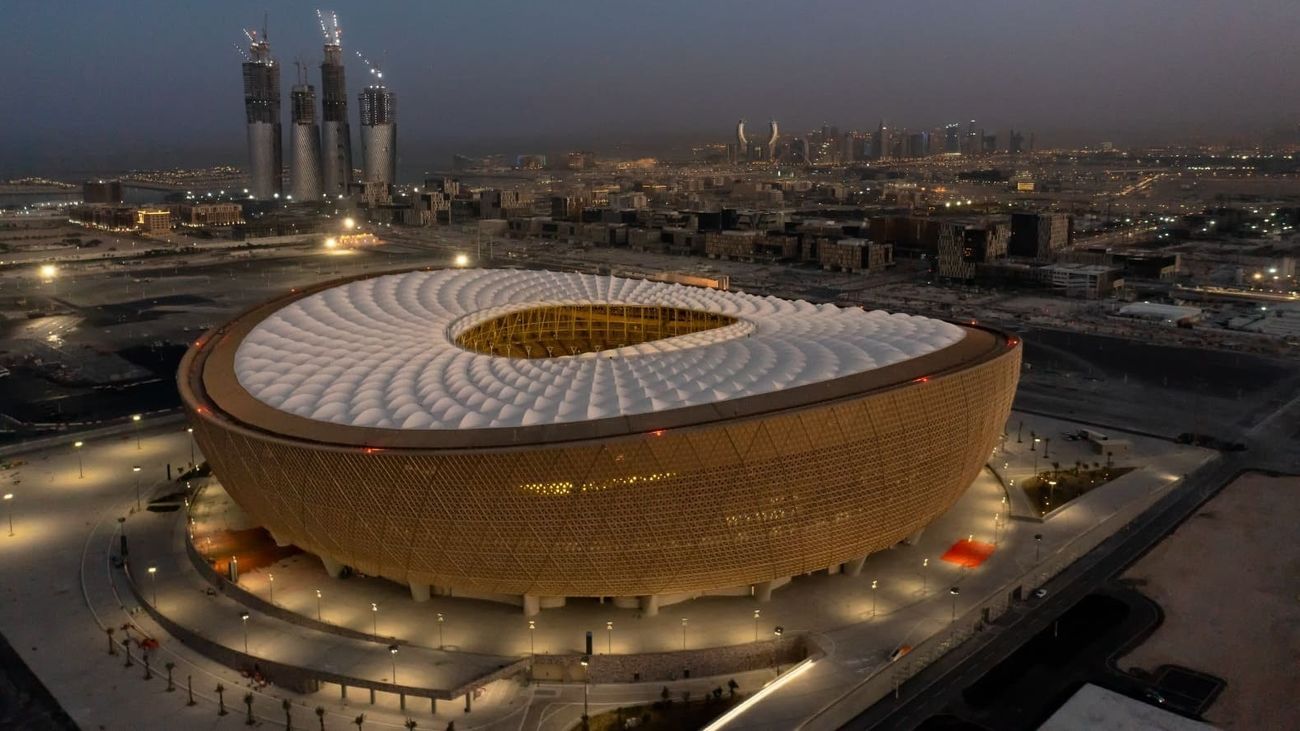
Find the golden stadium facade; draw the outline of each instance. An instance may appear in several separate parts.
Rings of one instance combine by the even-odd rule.
[[[983,467],[1006,423],[1019,376],[1020,341],[986,327],[612,277],[500,270],[424,270],[340,280],[297,291],[258,306],[204,336],[183,359],[178,382],[197,440],[222,485],[244,510],[280,540],[318,555],[332,572],[343,566],[409,584],[417,598],[430,592],[519,599],[533,610],[550,597],[599,596],[657,606],[656,599],[725,590],[764,593],[791,576],[856,562],[916,532],[953,505]]]

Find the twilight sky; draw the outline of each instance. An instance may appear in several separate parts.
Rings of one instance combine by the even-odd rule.
[[[1300,1],[1292,0],[664,0],[636,2],[573,0],[336,2],[348,61],[352,122],[356,130],[356,94],[365,73],[356,49],[381,62],[399,100],[399,146],[404,167],[443,167],[450,152],[543,151],[624,143],[637,150],[685,140],[726,140],[737,117],[759,124],[774,116],[788,132],[829,122],[844,129],[873,127],[882,116],[898,126],[934,126],[972,118],[1002,134],[1008,126],[1036,131],[1041,144],[1253,135],[1300,121]],[[287,0],[201,2],[182,0],[118,0],[101,2],[7,2],[0,12],[0,64],[5,102],[0,105],[0,178],[26,173],[243,161],[242,92],[236,43],[270,11],[270,37],[287,95],[298,57],[310,64],[311,82],[319,88],[320,37],[312,3]]]

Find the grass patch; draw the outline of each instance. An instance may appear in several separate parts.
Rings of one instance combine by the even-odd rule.
[[[1135,469],[1131,467],[1106,466],[1099,463],[1088,463],[1076,462],[1072,468],[1061,469],[1058,462],[1053,464],[1053,469],[1044,471],[1024,481],[1021,486],[1031,502],[1042,516],[1099,487]]]
[[[630,706],[592,716],[585,728],[591,731],[621,731],[632,728],[642,731],[688,731],[702,728],[743,701],[746,695],[739,693],[732,695],[720,688],[702,699],[698,698],[692,699],[688,693],[675,699],[670,697],[647,705]]]

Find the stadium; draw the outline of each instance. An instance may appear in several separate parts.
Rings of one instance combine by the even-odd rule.
[[[541,271],[445,269],[366,275],[294,291],[245,312],[195,343],[181,363],[178,383],[198,441],[216,476],[237,504],[277,540],[315,554],[335,576],[345,568],[407,584],[417,600],[436,593],[513,602],[530,614],[571,597],[606,597],[653,614],[660,605],[704,594],[754,595],[761,600],[795,575],[842,567],[854,574],[866,557],[914,534],[951,506],[981,471],[1005,425],[1019,377],[1020,341],[984,326],[625,278]]]

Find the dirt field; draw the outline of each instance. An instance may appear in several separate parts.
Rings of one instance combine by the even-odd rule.
[[[1228,686],[1205,714],[1207,720],[1223,728],[1250,729],[1295,728],[1295,698],[1300,695],[1300,678],[1294,670],[1300,665],[1300,544],[1295,539],[1300,521],[1300,477],[1277,478],[1250,473],[1238,479],[1130,569],[1125,576],[1164,608],[1165,621],[1147,641],[1117,662],[1122,670],[1137,667],[1152,671],[1164,664],[1177,664],[1223,677]]]

